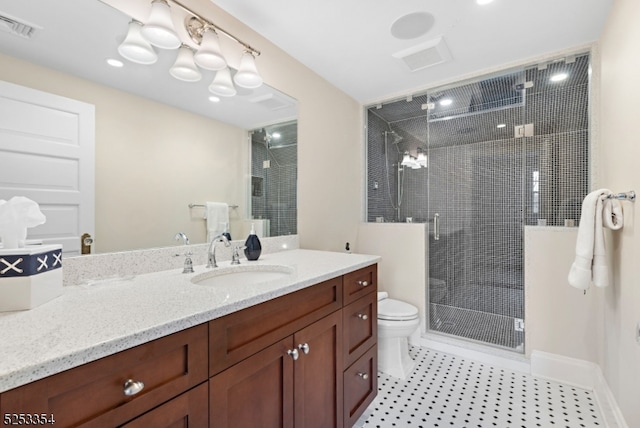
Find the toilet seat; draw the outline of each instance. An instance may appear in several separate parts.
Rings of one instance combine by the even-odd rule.
[[[385,299],[378,301],[378,319],[382,320],[397,321],[412,320],[418,318],[418,309],[411,304],[393,299],[385,298]]]

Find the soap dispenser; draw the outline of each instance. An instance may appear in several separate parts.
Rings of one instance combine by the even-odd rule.
[[[251,230],[249,235],[246,240],[245,245],[244,253],[247,259],[251,261],[258,260],[261,253],[261,244],[259,239],[255,232],[254,224],[252,222]]]

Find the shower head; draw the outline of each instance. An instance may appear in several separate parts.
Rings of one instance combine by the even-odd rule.
[[[393,130],[391,131],[385,131],[385,135],[388,136],[390,135],[393,138],[391,142],[392,144],[396,144],[400,143],[403,139],[403,137],[399,135],[394,131]]]

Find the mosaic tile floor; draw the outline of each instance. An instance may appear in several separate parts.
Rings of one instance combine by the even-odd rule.
[[[537,427],[588,428],[606,427],[604,423],[592,392],[550,381],[535,378],[531,375],[493,367],[488,365],[459,357],[418,347],[411,347],[411,354],[419,364],[406,382],[379,372],[379,394],[354,427],[363,428],[411,427],[436,428],[444,427],[463,428],[533,428]]]

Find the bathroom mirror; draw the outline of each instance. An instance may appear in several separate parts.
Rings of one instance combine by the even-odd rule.
[[[235,207],[230,209],[230,220],[245,220],[251,217],[249,130],[295,121],[297,114],[296,100],[266,84],[256,89],[238,89],[237,95],[212,102],[208,88],[216,72],[202,70],[202,79],[195,83],[179,81],[168,74],[178,51],[157,49],[158,60],[153,66],[130,63],[118,55],[117,48],[125,37],[131,18],[108,4],[113,0],[31,0],[27,2],[0,2],[0,15],[19,24],[0,25],[0,53],[3,64],[0,79],[96,105],[96,224],[94,252],[107,252],[176,245],[173,237],[177,231],[185,232],[193,243],[205,242],[206,232],[202,209],[189,204],[201,205],[208,201],[226,202]],[[108,59],[120,59],[125,65],[117,69],[106,64]],[[150,8],[150,2],[130,2]],[[25,64],[24,74],[20,69],[23,60],[33,64]],[[269,236],[279,234],[276,228]],[[240,56],[242,51],[229,54]],[[47,68],[33,67],[34,63]]]

